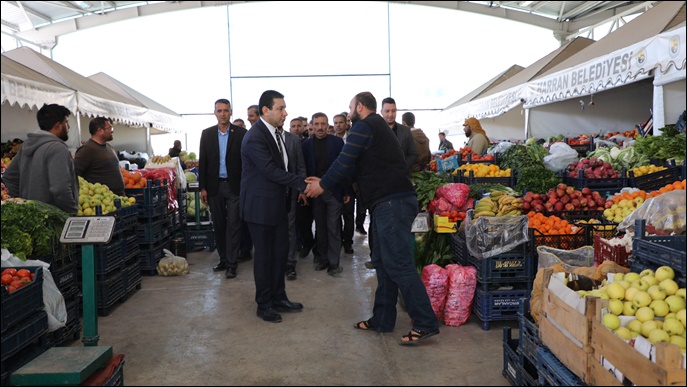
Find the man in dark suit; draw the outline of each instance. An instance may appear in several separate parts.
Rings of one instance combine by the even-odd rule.
[[[287,258],[286,273],[286,280],[297,280],[296,264],[297,266],[297,235],[296,212],[301,203],[306,203],[309,198],[301,191],[291,190],[290,207],[288,212],[289,230],[289,249]],[[305,179],[307,176],[301,141],[301,136],[285,131],[281,127],[280,130],[283,136],[289,160],[288,165],[289,172],[295,173]],[[295,120],[300,123],[300,120]]]
[[[417,162],[418,152],[409,127],[396,122],[397,109],[395,99],[388,97],[383,99],[381,107],[381,114],[398,139],[405,157],[405,160],[409,171],[411,166]]]
[[[289,301],[285,291],[285,269],[289,247],[288,212],[290,205],[290,189],[303,193],[307,186],[302,177],[288,171],[289,159],[283,139],[278,128],[283,126],[287,113],[283,94],[273,90],[267,90],[261,95],[259,103],[260,118],[251,128],[244,138],[242,146],[242,173],[240,197],[241,216],[247,223],[254,242],[254,274],[256,290],[257,316],[268,322],[281,322],[282,318],[278,312],[296,312],[304,309],[302,304]]]
[[[247,131],[243,128],[229,123],[232,112],[230,102],[226,99],[220,99],[215,102],[214,113],[219,123],[202,131],[200,142],[198,177],[201,201],[209,205],[214,227],[216,243],[220,261],[213,271],[222,271],[226,269],[225,278],[235,278],[237,274],[237,268],[241,236],[241,219],[239,213],[239,199],[242,170],[241,148],[244,137]]]
[[[343,269],[340,265],[341,237],[341,214],[343,203],[350,201],[350,193],[348,189],[337,189],[332,191],[328,191],[316,198],[312,202],[316,228],[316,238],[317,248],[321,255],[319,262],[315,260],[315,270],[319,271],[326,269],[328,274],[333,275],[340,273]],[[338,156],[344,145],[343,140],[335,135],[326,133],[329,127],[328,118],[325,113],[316,113],[312,116],[314,135],[303,142],[303,152],[308,176],[323,176]]]

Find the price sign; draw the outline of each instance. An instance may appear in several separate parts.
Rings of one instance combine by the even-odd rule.
[[[103,217],[71,217],[66,220],[59,242],[70,244],[108,244],[111,239],[114,228],[115,221],[115,217],[109,216]]]

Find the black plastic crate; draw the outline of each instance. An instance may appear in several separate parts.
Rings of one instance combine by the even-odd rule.
[[[462,266],[466,266],[469,265],[468,260],[469,256],[469,252],[467,248],[467,244],[465,232],[461,230],[459,230],[455,233],[450,234],[451,240],[452,257],[455,262]]]
[[[43,310],[34,313],[9,330],[2,333],[2,342],[1,357],[3,361],[12,356],[28,345],[34,340],[48,331],[48,320],[47,313]]]
[[[78,266],[76,260],[66,265],[57,267],[51,267],[50,270],[56,285],[58,289],[66,300],[71,299],[78,291],[79,284],[78,275]]]
[[[105,316],[109,315],[109,308],[117,302],[125,294],[124,281],[124,271],[118,271],[109,274],[107,280],[103,281],[96,281],[97,295],[97,305],[99,316]]]
[[[186,247],[187,251],[191,251],[200,248],[207,248],[212,252],[215,248],[215,237],[213,228],[197,230],[188,227],[185,231]]]
[[[161,246],[158,248],[144,250],[142,248],[138,256],[140,260],[140,270],[146,274],[155,275],[156,268],[159,261],[163,256],[164,258],[164,253]]]
[[[586,236],[583,230],[575,234],[552,234],[554,235],[543,234],[537,230],[529,227],[529,234],[530,245],[532,246],[533,254],[537,254],[537,247],[542,246],[546,246],[563,250],[572,250],[586,246]]]
[[[519,302],[520,298],[525,298],[529,296],[531,291],[526,283],[515,285],[513,289],[507,290],[494,290],[486,291],[480,288],[478,283],[473,302],[473,311],[482,322],[482,330],[489,330],[490,321],[513,320],[517,320],[518,316]],[[529,287],[532,287],[530,282]]]
[[[633,247],[632,256],[642,261],[654,263],[660,266],[670,266],[676,273],[680,273],[684,277],[687,273],[687,253],[685,250],[686,237],[684,235],[674,236],[645,236],[645,221],[641,219],[635,220],[635,235],[640,237],[633,238]]]
[[[125,192],[126,196],[133,197],[135,198],[136,202],[139,206],[151,206],[158,205],[161,201],[161,193],[164,189],[166,191],[167,187],[165,186],[154,185],[152,181],[148,179],[147,186],[143,188],[125,188]],[[166,193],[165,195],[166,200]]]
[[[521,298],[518,313],[519,339],[520,345],[517,352],[522,355],[532,363],[536,363],[536,354],[537,348],[544,346],[539,337],[539,329],[530,314],[530,305],[529,298]]]
[[[121,267],[123,256],[122,243],[120,237],[113,237],[109,243],[104,245],[95,245],[94,252],[95,250],[96,274],[106,274],[112,271],[123,268]]]
[[[0,287],[1,323],[1,331],[3,333],[14,325],[23,320],[37,311],[44,308],[43,297],[43,268],[39,266],[34,267],[15,267],[16,270],[26,269],[35,274],[32,282],[9,294],[3,285]]]
[[[586,384],[577,376],[571,371],[547,348],[537,348],[537,368],[539,376],[539,381],[541,385],[554,386],[585,386]]]
[[[164,217],[159,220],[152,223],[139,223],[136,227],[136,232],[138,239],[139,244],[143,244],[156,243],[164,238],[169,235],[169,229],[166,225]]]
[[[140,290],[142,280],[141,273],[141,260],[138,256],[126,262],[126,267],[124,273],[124,286],[127,293],[135,288]]]
[[[502,375],[514,386],[521,386],[521,367],[518,355],[517,355],[516,350],[518,346],[519,339],[512,339],[511,327],[503,327],[503,366]]]
[[[657,172],[637,177],[635,177],[633,171],[627,171],[628,176],[627,181],[628,187],[634,187],[648,192],[659,189],[678,180],[681,174],[681,167],[675,166],[668,166],[667,169]]]
[[[521,377],[520,381],[522,386],[539,386],[541,385],[539,380],[538,371],[536,367],[536,363],[530,362],[527,358],[523,359],[523,366],[520,371],[520,375]]]
[[[566,185],[575,187],[575,189],[581,190],[586,187],[593,191],[598,191],[607,195],[618,192],[624,187],[626,186],[626,178],[622,177],[616,178],[585,178],[583,172],[584,171],[578,171],[578,177],[569,177],[566,172],[563,177],[563,181]]]
[[[483,283],[499,283],[522,282],[532,281],[535,273],[534,261],[529,244],[525,242],[512,250],[489,258],[479,259],[468,254],[468,264],[477,268],[477,281]]]
[[[59,328],[59,329],[48,334],[48,347],[58,346],[68,341],[77,340],[81,334],[80,311],[80,301],[75,299],[67,303],[66,307],[67,313],[67,319],[65,327]]]
[[[617,227],[618,223],[609,221],[603,216],[601,211],[594,210],[584,213],[567,213],[562,215],[562,218],[566,220],[570,223],[584,230],[585,240],[585,245],[594,245],[594,239],[596,234],[597,234],[606,239],[610,239],[618,235]],[[583,223],[580,221],[589,221],[591,220],[596,220],[600,223]]]
[[[578,152],[579,157],[584,158],[582,157],[586,157],[587,153],[593,151],[594,149],[594,141],[592,136],[590,139],[590,143],[588,144],[572,145],[568,144],[568,143],[570,139],[565,137],[564,142],[567,144],[573,149]]]
[[[123,255],[125,261],[127,261],[136,256],[137,256],[140,251],[140,248],[138,239],[138,235],[132,234],[122,239],[122,243]]]
[[[114,370],[111,376],[101,385],[106,386],[124,386],[124,377],[123,368],[126,361],[122,359],[120,363]]]
[[[48,350],[48,336],[49,334],[46,328],[46,332],[40,335],[19,351],[16,354],[5,359],[0,362],[0,370],[2,374],[2,381],[4,386],[10,385],[10,375]]]
[[[460,182],[470,185],[473,184],[500,184],[507,187],[514,188],[516,184],[515,174],[511,172],[511,176],[507,177],[474,177],[474,171],[468,171],[469,173],[467,176],[463,175]]]

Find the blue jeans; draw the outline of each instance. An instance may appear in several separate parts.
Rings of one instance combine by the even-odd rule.
[[[372,263],[376,270],[378,284],[375,295],[372,322],[378,331],[389,332],[395,328],[397,311],[396,307],[399,290],[412,320],[414,329],[427,332],[438,330],[439,323],[431,305],[430,300],[416,268],[411,240],[414,236],[411,231],[412,224],[418,212],[418,204],[416,196],[410,195],[393,199],[377,204],[371,212],[372,226],[370,232],[375,242],[372,248]]]

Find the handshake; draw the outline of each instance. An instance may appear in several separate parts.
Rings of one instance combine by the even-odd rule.
[[[305,182],[308,184],[304,192],[305,195],[310,198],[315,198],[322,194],[324,190],[320,185],[320,178],[313,176],[305,178]]]

